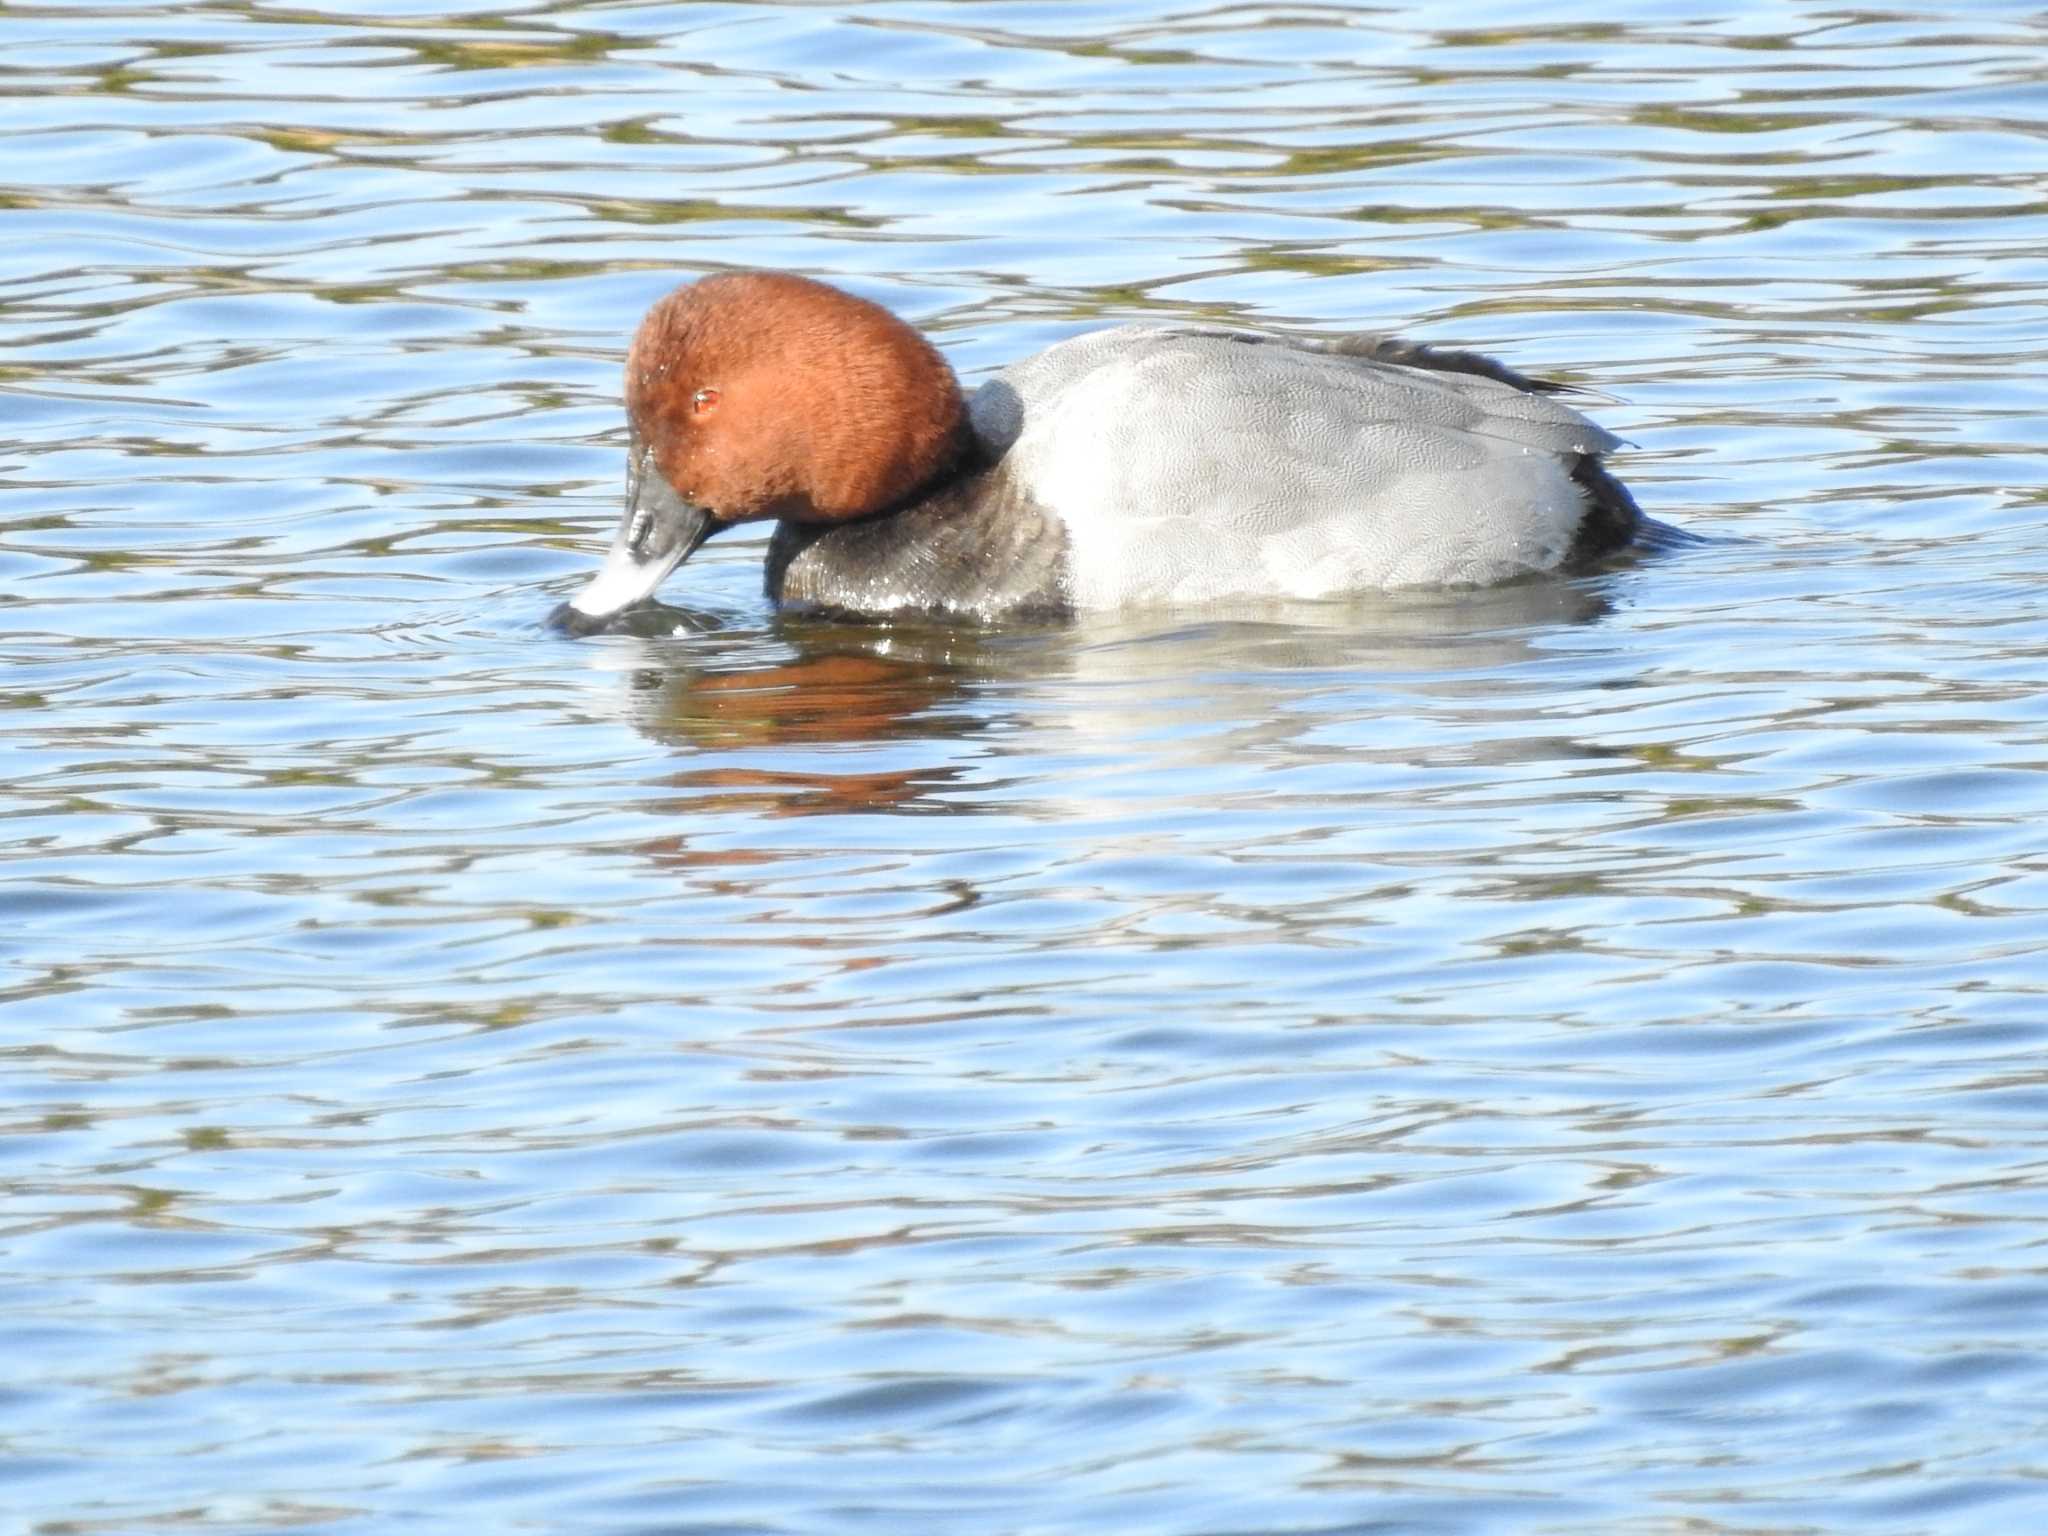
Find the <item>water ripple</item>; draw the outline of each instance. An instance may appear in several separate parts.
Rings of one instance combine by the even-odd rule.
[[[1470,6],[1083,4],[374,4],[321,12],[227,0],[204,7],[15,4],[1,13],[0,506],[0,1335],[9,1505],[32,1531],[505,1529],[1255,1532],[2011,1532],[2041,1518],[2044,922],[2048,793],[2040,17],[2003,0],[1951,17],[1641,6],[1611,23],[1528,22]],[[1708,539],[1586,579],[1440,597],[1163,616],[1063,630],[854,629],[768,613],[756,540],[718,541],[624,634],[571,644],[539,623],[590,567],[619,503],[623,337],[679,277],[730,266],[790,266],[843,282],[925,325],[969,377],[1083,327],[1182,318],[1318,334],[1372,327],[1486,349],[1594,392],[1645,505]]]

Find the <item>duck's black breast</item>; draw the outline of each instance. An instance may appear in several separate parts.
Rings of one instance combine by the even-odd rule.
[[[778,524],[766,557],[767,596],[785,606],[867,617],[921,614],[988,621],[1008,619],[1064,619],[1072,616],[1069,544],[1064,526],[1031,496],[1019,490],[1000,464],[962,474],[905,506],[851,523],[834,525]]]

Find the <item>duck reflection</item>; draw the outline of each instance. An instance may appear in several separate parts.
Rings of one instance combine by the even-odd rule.
[[[1355,678],[1391,679],[1403,692],[1452,702],[1462,695],[1501,688],[1503,671],[1541,659],[1545,635],[1596,622],[1611,609],[1610,587],[1599,578],[1545,579],[1474,591],[1286,605],[1033,627],[849,623],[779,614],[740,624],[702,612],[663,607],[635,616],[647,652],[626,676],[629,718],[646,737],[691,755],[669,782],[687,793],[692,810],[787,816],[862,812],[961,814],[988,807],[986,760],[1027,731],[1038,755],[1061,748],[1129,753],[1140,739],[1174,737],[1161,751],[1160,770],[1251,742],[1272,753],[1305,728],[1298,700]],[[816,747],[878,747],[893,743],[946,744],[930,753],[817,752]]]
[[[776,615],[759,625],[735,625],[695,611],[654,609],[636,630],[654,643],[626,680],[631,723],[647,738],[689,753],[689,764],[668,781],[689,794],[692,810],[783,816],[933,809],[962,773],[946,755],[913,764],[878,764],[865,754],[820,754],[802,749],[964,738],[988,725],[970,710],[955,708],[975,682],[991,673],[983,655],[991,637],[970,630],[844,624]]]

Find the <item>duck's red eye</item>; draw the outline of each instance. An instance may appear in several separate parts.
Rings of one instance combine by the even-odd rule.
[[[707,413],[716,407],[720,397],[718,389],[708,387],[699,389],[693,394],[692,401],[693,413],[700,415]]]

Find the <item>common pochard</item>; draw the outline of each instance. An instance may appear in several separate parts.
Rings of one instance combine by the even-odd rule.
[[[712,275],[660,299],[637,329],[624,382],[631,431],[626,510],[600,573],[553,617],[566,629],[588,632],[648,595],[712,534],[738,523],[773,519],[765,588],[777,603],[856,616],[1061,617],[1096,610],[1262,598],[1313,598],[1404,587],[1489,584],[1533,572],[1576,568],[1631,542],[1645,520],[1601,458],[1621,441],[1555,398],[1558,389],[1479,356],[1366,335],[1327,343],[1192,326],[1124,325],[1069,339],[1012,365],[964,398],[951,368],[918,332],[883,308],[817,281],[774,271]]]

